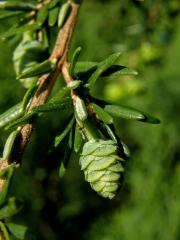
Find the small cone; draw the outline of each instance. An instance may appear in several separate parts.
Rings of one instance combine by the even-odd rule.
[[[85,171],[84,172],[86,181],[88,181],[93,189],[100,195],[103,197],[111,199],[115,196],[120,185],[120,180],[121,180],[124,169],[121,162],[125,160],[118,156],[117,146],[115,142],[111,140],[90,140],[84,144],[80,159],[81,170]]]

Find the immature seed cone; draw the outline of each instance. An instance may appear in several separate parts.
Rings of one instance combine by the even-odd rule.
[[[100,195],[103,197],[111,199],[115,196],[120,184],[120,181],[122,177],[122,173],[124,169],[121,162],[125,160],[118,156],[117,150],[117,146],[115,142],[111,140],[90,140],[84,144],[80,159],[81,170],[85,171],[84,172],[86,181],[88,181],[93,189]]]

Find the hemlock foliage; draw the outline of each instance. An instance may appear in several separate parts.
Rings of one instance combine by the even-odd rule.
[[[31,98],[37,89],[36,84],[38,77],[42,74],[54,71],[57,62],[46,60],[52,51],[57,32],[57,26],[63,27],[69,13],[69,3],[54,0],[48,7],[46,5],[38,11],[37,22],[31,26],[23,26],[23,21],[17,26],[18,19],[23,18],[23,13],[35,8],[36,2],[26,4],[22,1],[18,1],[19,7],[12,12],[9,5],[6,10],[0,10],[0,34],[2,38],[0,42],[0,114],[15,105],[17,116],[8,122],[0,124],[8,130],[0,129],[0,147],[3,154],[4,145],[9,135],[13,136],[6,144],[3,157],[9,157],[9,150],[16,137],[16,127],[37,119],[36,128],[24,155],[21,168],[14,164],[8,165],[1,159],[1,181],[7,181],[0,199],[0,229],[6,239],[48,239],[65,239],[69,238],[93,240],[100,239],[104,240],[159,239],[176,240],[180,236],[179,227],[180,218],[179,191],[180,183],[179,152],[179,123],[178,119],[179,89],[179,70],[177,66],[180,40],[179,11],[179,1],[116,1],[83,1],[80,11],[69,54],[71,65],[70,72],[76,80],[67,86],[62,76],[58,80],[47,103],[36,107],[27,113]],[[119,178],[125,169],[125,181],[114,199],[109,201],[100,196],[113,197],[119,185]],[[120,172],[112,174],[112,166],[120,166],[116,150],[118,145],[118,154],[122,161]],[[74,111],[70,93],[72,89],[78,96]],[[162,119],[160,125],[146,125],[140,122],[159,123],[158,119],[150,116],[146,111]],[[101,196],[97,195],[84,180],[84,175],[79,166],[79,158],[81,167],[85,170],[85,178]],[[42,30],[43,44],[39,44],[34,33]],[[98,175],[93,171],[108,172],[109,177]],[[96,125],[91,113],[95,113],[100,125]],[[109,149],[104,147],[108,138],[111,143]],[[93,147],[87,150],[83,146],[88,145],[88,140]],[[59,9],[62,5],[61,16],[57,21]],[[129,146],[132,155],[129,159],[129,150],[125,143]],[[16,59],[15,71],[13,67],[13,59]],[[51,29],[45,34],[46,25]],[[13,58],[14,49],[19,53]],[[100,165],[95,164],[97,160],[101,160]],[[22,46],[28,50],[23,53]],[[139,120],[133,122],[125,119]],[[107,158],[103,154],[110,154]],[[80,152],[83,147],[81,159]]]

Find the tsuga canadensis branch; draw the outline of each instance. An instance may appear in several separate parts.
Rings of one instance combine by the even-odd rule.
[[[71,11],[66,21],[63,26],[60,30],[57,37],[54,48],[50,57],[49,56],[49,60],[56,60],[57,62],[56,67],[54,71],[48,74],[46,74],[40,77],[38,83],[38,88],[32,100],[28,111],[30,112],[32,108],[44,104],[47,100],[51,92],[56,80],[58,76],[62,71],[62,67],[66,66],[66,61],[69,47],[73,31],[76,23],[80,5],[76,3],[70,1]],[[19,135],[16,140],[15,144],[13,148],[11,156],[9,160],[11,162],[21,163],[22,158],[24,151],[26,147],[29,142],[34,126],[35,122],[34,121],[31,123],[29,123],[23,126],[19,127]]]
[[[72,36],[77,19],[81,0],[68,0],[64,3],[56,0],[44,0],[37,3],[38,4],[31,3],[7,1],[0,2],[0,9],[24,10],[24,25],[21,24],[22,19],[19,20],[19,25],[15,26],[13,31],[7,31],[1,37],[6,38],[14,36],[17,34],[22,34],[21,40],[18,44],[13,53],[13,61],[16,78],[27,90],[21,102],[12,107],[0,115],[0,128],[13,129],[6,141],[0,165],[0,193],[0,205],[6,201],[7,191],[14,169],[21,164],[24,152],[30,140],[31,135],[35,127],[36,119],[45,113],[58,111],[62,111],[67,120],[64,128],[61,132],[57,131],[55,136],[49,147],[49,153],[55,152],[61,145],[63,140],[65,143],[63,147],[64,153],[60,158],[59,177],[63,177],[67,168],[73,152],[79,155],[79,162],[81,169],[84,173],[85,179],[96,192],[102,197],[111,199],[115,197],[122,185],[125,166],[125,161],[130,157],[130,152],[127,146],[116,133],[115,119],[120,118],[155,124],[160,123],[159,119],[132,107],[119,104],[113,104],[101,99],[101,95],[94,97],[93,90],[98,81],[104,78],[120,78],[124,75],[137,75],[136,71],[126,66],[120,65],[121,57],[121,52],[113,53],[101,61],[97,62],[88,60],[82,61],[78,59],[81,52],[81,46],[77,48],[69,59],[68,52]],[[61,74],[64,79],[66,86],[62,88],[48,100],[57,78]],[[58,31],[54,46],[50,54],[49,47],[52,42],[51,33],[53,33],[55,28]],[[4,229],[4,235],[6,231],[3,224],[0,229]]]
[[[79,164],[85,179],[93,190],[101,197],[111,199],[116,197],[123,183],[126,161],[131,155],[128,147],[117,133],[117,119],[121,118],[154,124],[160,123],[159,119],[133,107],[110,103],[108,100],[102,99],[102,94],[94,91],[99,81],[103,80],[103,85],[113,78],[117,78],[118,82],[121,77],[126,75],[137,76],[137,71],[121,64],[121,52],[112,53],[101,61],[79,60],[81,46],[77,47],[71,56],[67,56],[82,0],[39,0],[35,2],[4,0],[0,2],[0,20],[15,16],[18,20],[12,27],[0,35],[0,39],[6,39],[18,36],[19,40],[14,50],[12,59],[17,80],[27,89],[21,101],[0,114],[0,128],[10,129],[11,131],[5,143],[0,163],[0,240],[19,239],[26,239],[26,227],[18,224],[9,225],[9,220],[22,209],[22,205],[11,192],[11,182],[16,168],[21,165],[24,153],[29,142],[38,117],[50,112],[58,112],[64,121],[56,131],[52,141],[49,145],[46,154],[51,157],[61,149],[63,153],[59,157],[59,177],[63,178],[74,153],[79,159]],[[52,92],[59,75],[63,77],[66,86]],[[118,127],[120,132],[122,127],[119,122]],[[55,42],[52,36],[56,31]],[[110,80],[104,82],[104,78]]]

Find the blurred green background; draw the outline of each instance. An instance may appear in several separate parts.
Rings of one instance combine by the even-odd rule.
[[[33,137],[24,157],[22,168],[17,170],[10,192],[24,201],[24,209],[13,219],[18,223],[26,224],[35,239],[54,240],[59,239],[114,240],[180,240],[180,165],[179,161],[180,155],[180,70],[179,66],[180,48],[180,18],[179,13],[180,5],[178,0],[147,0],[143,1],[129,0],[84,0],[80,13],[70,53],[79,45],[83,47],[81,60],[101,60],[113,52],[122,51],[122,64],[138,69],[139,75],[135,77],[124,77],[117,79],[104,79],[99,82],[93,93],[97,96],[113,102],[131,105],[153,114],[161,119],[161,125],[152,125],[128,120],[116,121],[116,128],[117,132],[131,149],[131,158],[127,161],[124,184],[118,196],[113,200],[107,200],[98,196],[85,181],[79,166],[77,156],[73,154],[64,179],[60,179],[58,175],[59,164],[64,152],[63,143],[58,152],[52,155],[47,154],[48,147],[51,143],[56,131],[64,128],[65,120],[61,113],[49,114],[38,121]],[[0,113],[21,100],[25,91],[15,79],[12,61],[12,52],[18,40],[11,40],[10,43],[0,41]],[[2,151],[9,132],[0,130],[0,151]],[[2,32],[9,26],[11,22],[2,21],[0,25],[0,32]]]

